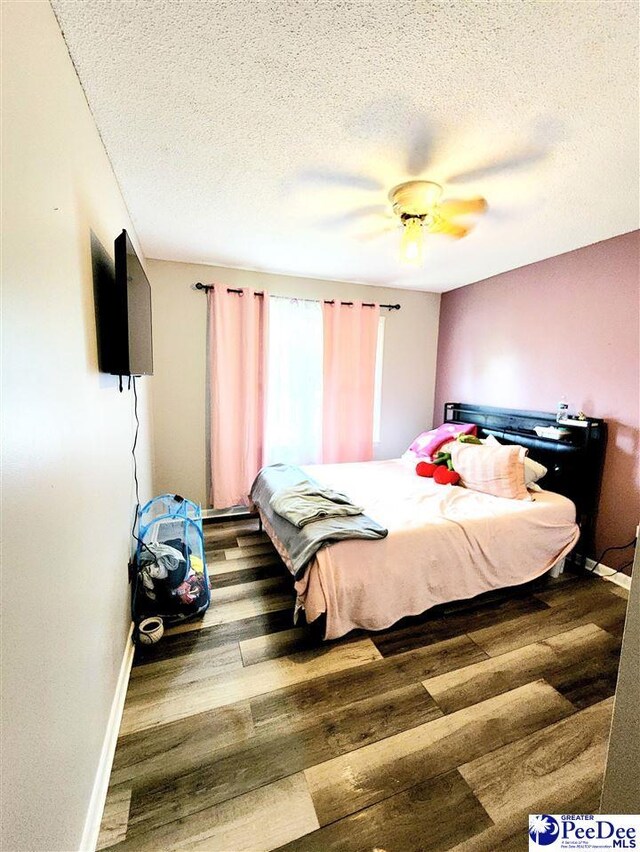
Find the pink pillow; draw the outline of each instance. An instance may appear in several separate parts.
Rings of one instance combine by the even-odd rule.
[[[421,459],[432,460],[433,457],[443,445],[453,440],[460,434],[476,434],[477,428],[475,424],[463,424],[445,423],[437,428],[420,434],[414,441],[409,448],[408,452]]]
[[[475,445],[456,442],[450,446],[453,468],[461,475],[461,483],[469,489],[505,498],[524,500],[531,500],[525,484],[524,462],[527,451],[524,447],[516,445],[497,446],[489,445]]]

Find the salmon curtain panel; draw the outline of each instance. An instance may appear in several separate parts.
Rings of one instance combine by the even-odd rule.
[[[258,471],[263,466],[266,377],[266,349],[269,294],[255,294],[253,290],[246,288],[240,293],[228,292],[227,286],[215,285],[208,293],[208,348],[211,412],[210,416],[212,503],[215,508],[225,508],[236,505],[247,505],[249,490]]]
[[[323,332],[324,336],[323,379],[323,463],[369,461],[373,456],[373,430],[376,351],[380,310],[378,305],[365,306],[360,302],[341,304],[337,302],[323,304]]]

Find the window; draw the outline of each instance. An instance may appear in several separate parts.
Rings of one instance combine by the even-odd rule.
[[[265,463],[312,464],[322,462],[323,332],[322,306],[319,302],[270,296],[267,359],[267,394],[265,436]]]
[[[333,368],[337,364],[339,369],[326,374],[324,345],[334,332],[325,328],[322,302],[271,296],[269,302],[264,458],[264,465],[279,463],[302,465],[332,461],[353,460],[362,455],[361,444],[369,447],[363,454],[370,458],[371,439],[379,444],[381,436],[381,407],[385,318],[378,318],[374,368],[373,411],[367,408],[371,403],[371,385],[365,389],[361,414],[356,403],[354,420],[347,419],[351,425],[358,421],[349,434],[344,433],[344,408],[335,402],[336,388],[339,396],[346,393],[349,404],[357,401],[351,394],[349,382],[356,385],[354,392],[358,393],[358,370],[351,370],[345,350],[352,359],[361,356],[368,360],[366,375],[371,382],[371,360],[374,355],[372,334],[376,329],[375,318],[369,317],[367,351],[363,355],[356,344],[354,352],[344,345],[345,325],[340,326],[343,340],[337,344],[337,354],[333,359]],[[334,392],[332,411],[340,422],[336,427],[333,415],[327,416],[327,384]],[[338,450],[327,449],[327,434],[339,436],[333,440]],[[339,373],[343,369],[347,374],[346,378]]]

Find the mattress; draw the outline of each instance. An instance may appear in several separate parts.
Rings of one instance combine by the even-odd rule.
[[[495,497],[459,487],[438,485],[431,479],[417,476],[413,465],[399,459],[361,463],[309,466],[303,470],[320,482],[345,493],[371,517],[390,531],[385,539],[374,541],[350,540],[329,545],[318,552],[304,577],[296,583],[299,604],[303,606],[309,622],[326,613],[326,639],[337,638],[355,628],[380,631],[406,615],[417,615],[438,604],[469,598],[490,590],[522,584],[543,574],[572,549],[579,536],[574,503],[560,495],[545,491],[536,492],[530,502]]]

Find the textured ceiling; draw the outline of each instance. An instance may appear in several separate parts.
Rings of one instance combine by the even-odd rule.
[[[455,287],[638,228],[638,4],[633,0],[497,0],[214,0],[83,0],[51,0],[147,256],[439,291]],[[416,175],[445,184],[445,197],[486,196],[490,208],[469,237],[457,242],[442,236],[427,236],[425,266],[414,270],[398,263],[398,232],[374,236],[387,223],[382,214],[389,187]]]

